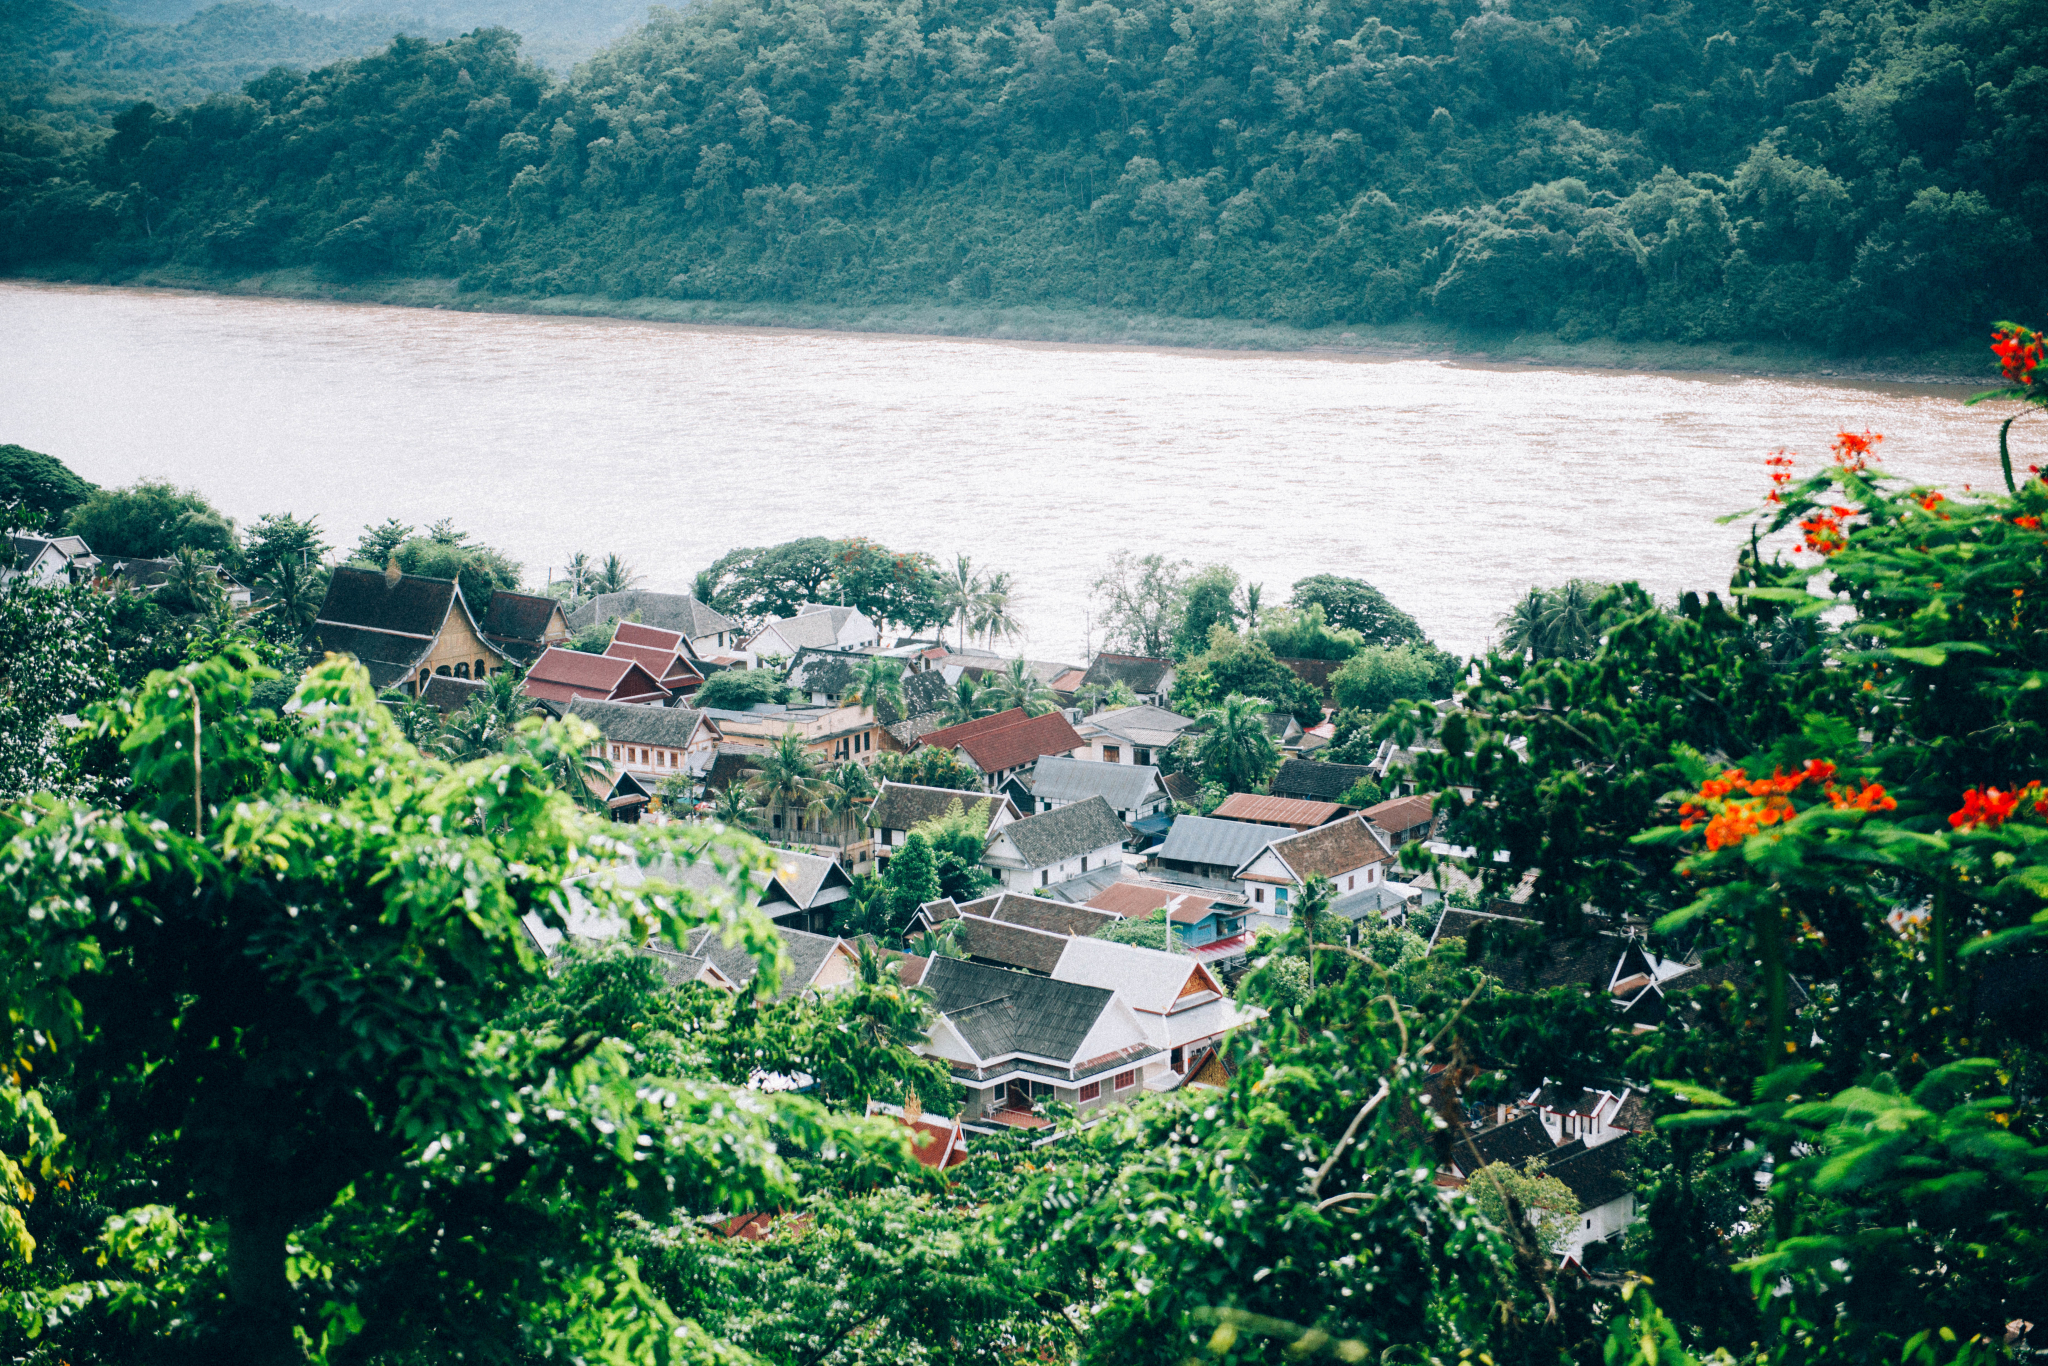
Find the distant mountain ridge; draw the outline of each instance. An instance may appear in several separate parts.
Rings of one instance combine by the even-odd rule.
[[[348,24],[360,21],[383,22],[386,12],[400,6],[409,18],[408,32],[444,37],[482,27],[506,27],[522,35],[522,50],[528,58],[560,73],[646,22],[650,0],[339,0],[310,0],[298,8]],[[195,0],[103,0],[97,7],[136,23],[180,24],[206,7]],[[380,37],[379,45],[389,40],[391,31]]]

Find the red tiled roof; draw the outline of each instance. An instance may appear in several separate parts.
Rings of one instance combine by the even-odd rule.
[[[1342,809],[1338,804],[1242,793],[1231,795],[1211,813],[1213,818],[1289,826],[1297,830],[1307,830],[1326,823],[1335,818]]]
[[[966,738],[988,734],[1028,720],[1027,713],[1021,708],[1012,708],[1005,711],[931,731],[922,737],[922,743],[951,748]]]
[[[533,663],[522,686],[526,695],[553,701],[567,701],[578,697],[610,701],[664,700],[667,695],[653,676],[634,660],[550,647]]]
[[[1140,918],[1164,906],[1175,923],[1194,924],[1207,917],[1219,902],[1234,906],[1238,898],[1220,897],[1214,893],[1183,890],[1146,882],[1121,882],[1107,887],[1082,904],[1090,908],[1107,911],[1130,918]]]
[[[899,1116],[897,1122],[914,1131],[912,1151],[919,1164],[938,1171],[967,1161],[964,1138],[957,1124],[936,1122],[922,1119],[915,1121]]]
[[[1416,826],[1430,824],[1433,812],[1433,799],[1427,796],[1411,796],[1385,801],[1365,809],[1362,814],[1372,823],[1391,833],[1397,833]]]
[[[701,677],[680,654],[672,650],[615,641],[605,650],[607,656],[632,660],[640,664],[651,675],[672,689],[692,686],[703,681]]]
[[[673,653],[679,653],[686,649],[682,633],[649,626],[639,623],[621,621],[616,628],[613,639],[614,643],[657,649]]]
[[[1073,754],[1085,742],[1056,710],[1038,717],[1030,717],[999,728],[942,742],[946,750],[963,750],[981,772],[1003,772],[1008,768],[1018,768],[1048,754]],[[1012,709],[1007,715],[1023,716],[1022,709]],[[931,745],[933,732],[923,740]]]

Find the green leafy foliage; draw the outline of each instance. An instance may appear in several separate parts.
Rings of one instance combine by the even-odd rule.
[[[1298,609],[1322,608],[1323,618],[1332,630],[1358,632],[1362,642],[1388,647],[1426,643],[1426,635],[1415,619],[1394,605],[1383,593],[1363,581],[1320,573],[1297,581],[1292,587],[1292,605]],[[1303,657],[1341,657],[1323,655]]]
[[[855,606],[878,623],[895,622],[912,634],[947,620],[943,581],[931,555],[893,551],[865,538],[835,539],[808,537],[772,546],[741,548],[729,552],[699,574],[699,587],[712,592],[706,602],[751,624],[794,615],[804,604],[827,602]]]
[[[168,558],[182,548],[203,554],[211,562],[233,568],[239,565],[240,547],[235,525],[195,491],[161,481],[144,480],[123,489],[95,489],[71,509],[65,530],[84,538],[100,558]]]
[[[10,529],[30,531],[62,528],[70,510],[94,492],[96,487],[79,477],[59,460],[14,444],[0,445],[0,507],[19,508],[33,515],[35,525],[24,523]]]
[[[1380,713],[1401,700],[1426,701],[1448,697],[1464,674],[1464,662],[1426,643],[1384,647],[1368,647],[1351,656],[1330,678],[1330,687],[1338,708]]]
[[[789,690],[771,671],[734,669],[713,672],[692,700],[695,706],[732,710],[744,710],[763,703],[780,703],[786,701]]]
[[[1267,700],[1273,711],[1290,714],[1303,725],[1318,724],[1322,718],[1321,694],[1278,659],[1263,639],[1247,640],[1224,627],[1211,632],[1208,650],[1184,663],[1176,675],[1171,704],[1182,714],[1191,716],[1205,708],[1215,706],[1233,693]]]

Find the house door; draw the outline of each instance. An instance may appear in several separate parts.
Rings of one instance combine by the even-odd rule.
[[[1014,1080],[1007,1084],[1004,1104],[1004,1108],[1024,1111],[1028,1111],[1032,1106],[1031,1083],[1027,1080]]]

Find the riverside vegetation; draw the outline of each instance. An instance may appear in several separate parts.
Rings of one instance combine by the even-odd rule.
[[[912,1161],[905,1129],[865,1115],[870,1098],[955,1103],[945,1071],[911,1053],[931,1008],[869,944],[847,990],[785,1002],[665,984],[650,959],[617,950],[537,957],[521,919],[562,927],[570,886],[651,940],[713,925],[776,976],[776,939],[743,890],[769,852],[726,823],[613,826],[569,798],[588,728],[524,717],[490,750],[453,757],[415,746],[345,657],[278,678],[275,643],[233,626],[125,687],[105,593],[18,579],[0,589],[0,727],[10,799],[0,809],[0,1351],[21,1362],[627,1362],[849,1366],[1041,1360],[1156,1365],[1322,1361],[1501,1366],[1978,1366],[2031,1360],[2048,1273],[2048,977],[2048,478],[2009,463],[1998,492],[1913,487],[1882,472],[1877,433],[1841,433],[1826,463],[1778,452],[1759,471],[1758,533],[1792,532],[1788,554],[1743,551],[1726,586],[1657,604],[1632,585],[1544,594],[1519,618],[1522,646],[1468,661],[1452,709],[1394,697],[1373,729],[1418,749],[1411,777],[1437,796],[1488,894],[1525,886],[1547,942],[1639,916],[1662,952],[1699,952],[1712,967],[1646,1032],[1628,1028],[1596,989],[1505,990],[1486,965],[1544,944],[1423,940],[1391,925],[1333,944],[1315,890],[1240,989],[1273,1013],[1232,1036],[1226,1085],[1148,1097],[1087,1126],[979,1139],[945,1179]],[[1471,1106],[1557,1084],[1629,1081],[1657,1116],[1630,1175],[1647,1213],[1589,1277],[1557,1266],[1558,1183],[1522,1170],[1438,1186]],[[45,459],[0,447],[9,520],[119,511]],[[1273,628],[1286,643],[1402,632],[1399,614],[1334,582]],[[1180,633],[1204,626],[1210,675],[1268,644],[1235,634],[1225,576],[1207,571],[1181,597]],[[2002,329],[2003,396],[2048,409],[2041,336]],[[615,886],[604,867],[675,859],[713,871],[708,884]],[[758,1071],[818,1078],[804,1096],[752,1088]],[[759,1241],[720,1236],[749,1210],[779,1215]],[[270,518],[266,544],[288,546],[296,519]],[[1414,844],[1402,856],[1418,878],[1436,856]],[[174,521],[217,537],[199,508]]]
[[[383,52],[306,73],[280,69],[192,107],[132,106],[104,128],[68,132],[32,117],[0,124],[0,265],[112,274],[172,266],[212,279],[307,268],[332,279],[451,277],[477,297],[557,295],[829,305],[1058,305],[1319,326],[1428,320],[1461,328],[1554,331],[1560,338],[1788,343],[1853,351],[1950,345],[2001,313],[2039,312],[2044,280],[2034,233],[2048,204],[2048,9],[2038,0],[1623,4],[1616,0],[1322,0],[1021,4],[1008,0],[873,0],[829,8],[797,0],[705,0],[665,11],[561,82],[524,60],[512,33],[485,29],[444,44],[403,37]]]

